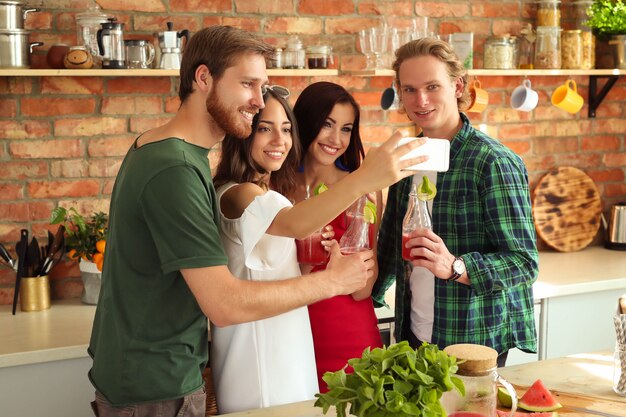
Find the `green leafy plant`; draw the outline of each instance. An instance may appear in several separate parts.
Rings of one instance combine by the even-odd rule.
[[[601,38],[606,39],[614,35],[622,35],[626,34],[626,5],[623,0],[594,0],[588,11],[589,18],[586,25],[593,29],[594,34]]]
[[[52,211],[50,219],[50,224],[58,224],[63,223],[66,229],[65,244],[70,258],[83,259],[89,260],[97,263],[103,252],[103,243],[106,239],[108,217],[106,213],[102,212],[97,212],[86,218],[78,212],[75,208],[71,207],[69,210],[62,207],[57,207]]]
[[[325,415],[331,406],[335,406],[338,417],[345,417],[348,404],[350,404],[349,414],[362,417],[403,417],[416,416],[433,417],[446,416],[446,412],[440,403],[441,393],[455,389],[465,396],[465,388],[462,380],[454,375],[458,369],[456,359],[441,350],[435,345],[425,343],[417,349],[411,348],[406,340],[385,348],[365,349],[361,358],[349,359],[348,364],[354,369],[354,373],[346,373],[344,369],[334,372],[327,372],[323,377],[330,391],[323,394],[316,394],[315,406],[321,407]]]

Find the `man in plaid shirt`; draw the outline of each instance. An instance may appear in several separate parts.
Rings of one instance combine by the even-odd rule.
[[[471,343],[489,346],[499,351],[498,366],[504,366],[508,350],[515,347],[527,352],[536,352],[536,332],[534,319],[532,286],[539,270],[535,231],[532,218],[527,171],[521,158],[497,141],[473,128],[468,119],[458,108],[466,108],[470,100],[467,88],[467,73],[447,43],[433,39],[420,39],[402,46],[396,53],[396,60],[393,65],[403,107],[409,117],[426,137],[450,140],[450,169],[446,172],[417,173],[414,177],[417,184],[428,174],[438,190],[431,208],[434,229],[413,232],[407,246],[412,247],[410,263],[401,258],[402,224],[413,179],[409,176],[391,187],[378,238],[379,277],[375,285],[372,295],[377,306],[384,305],[384,292],[396,281],[395,315],[397,340],[408,340],[415,348],[425,340],[443,347],[458,343]]]

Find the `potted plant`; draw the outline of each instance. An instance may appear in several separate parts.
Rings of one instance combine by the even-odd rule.
[[[106,239],[108,216],[105,212],[95,212],[87,219],[74,208],[66,209],[62,207],[57,207],[51,212],[50,224],[64,224],[66,231],[65,241],[67,254],[70,259],[78,260],[84,287],[81,299],[85,304],[96,304],[99,294],[101,273],[106,245]]]
[[[615,45],[615,67],[620,68],[626,68],[626,3],[622,0],[594,0],[588,10],[588,14],[589,18],[587,24],[598,38],[602,40],[609,40],[609,44]]]
[[[454,375],[458,369],[456,359],[441,350],[435,345],[425,343],[417,349],[412,349],[405,340],[385,348],[365,349],[361,358],[349,359],[348,364],[354,369],[354,373],[346,373],[344,369],[334,372],[327,372],[323,378],[330,390],[323,394],[316,394],[317,400],[315,406],[322,407],[324,415],[334,405],[338,417],[346,417],[346,407],[350,404],[349,415],[368,417],[425,416],[435,417],[447,415],[440,401],[442,393],[456,389],[464,397],[465,389],[462,380]]]

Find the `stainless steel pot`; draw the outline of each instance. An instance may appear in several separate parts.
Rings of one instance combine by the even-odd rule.
[[[27,14],[33,12],[39,11],[41,9],[35,8],[26,8],[22,1],[14,0],[0,0],[0,29],[24,29],[24,21]]]
[[[626,202],[621,202],[612,206],[609,218],[608,225],[605,224],[607,231],[607,239],[604,246],[610,249],[626,250]]]
[[[0,30],[0,68],[30,68],[30,56],[33,47],[43,45],[43,42],[29,42],[29,37],[30,31],[20,29],[8,30],[2,29],[4,30]]]

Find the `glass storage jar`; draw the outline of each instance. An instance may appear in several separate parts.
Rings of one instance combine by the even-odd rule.
[[[272,57],[266,59],[266,67],[269,69],[277,69],[282,68],[282,52],[283,54],[282,48],[275,48],[274,53]]]
[[[549,26],[539,26],[536,30],[536,39],[534,63],[535,69],[561,69],[561,49],[560,36],[561,28]]]
[[[298,36],[291,36],[287,42],[287,46],[283,53],[283,68],[288,69],[305,69],[305,51],[302,42]]]
[[[573,2],[575,19],[576,19],[576,29],[581,29],[582,45],[582,56],[580,69],[591,69],[595,68],[595,55],[596,39],[587,23],[589,17],[588,14],[588,10],[593,2],[592,0],[577,0]]]
[[[332,49],[330,46],[324,45],[313,45],[306,48],[307,65],[309,69],[324,69],[328,68],[329,64],[333,64]]]
[[[574,30],[566,30],[562,32],[561,41],[561,68],[566,69],[581,69],[583,49],[581,29],[576,29]]]
[[[560,7],[560,0],[538,0],[537,5],[536,26],[547,26],[560,27],[561,16]]]
[[[513,69],[517,68],[517,41],[515,37],[507,36],[492,36],[486,40],[485,45],[484,52],[483,67],[487,69]]]

